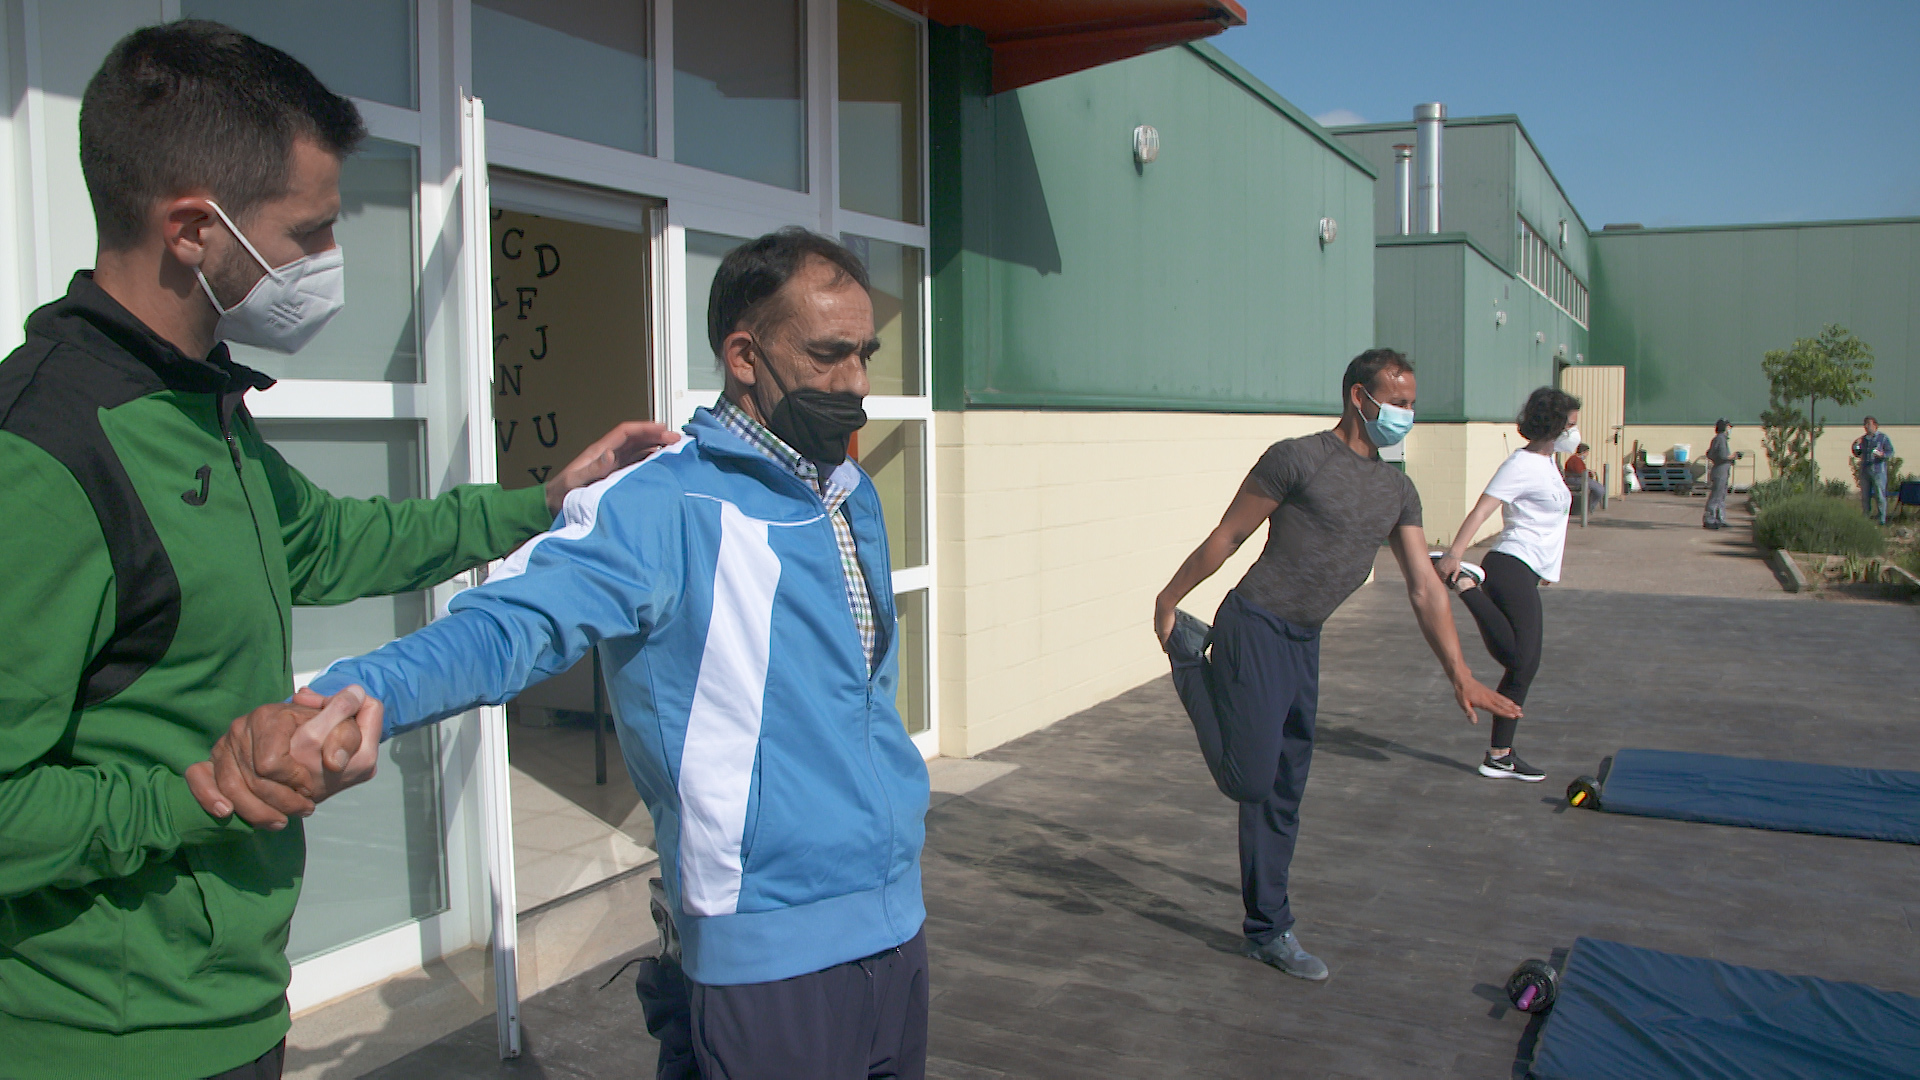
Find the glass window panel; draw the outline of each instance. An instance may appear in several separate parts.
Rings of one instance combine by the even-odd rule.
[[[653,154],[651,14],[646,0],[475,0],[472,9],[473,78],[476,94],[485,101],[489,118],[639,153]]]
[[[839,0],[839,131],[840,203],[843,208],[909,222],[920,222],[921,95],[920,24],[861,0]]]
[[[330,800],[325,812],[305,822],[308,856],[304,890],[292,926],[287,953],[293,962],[447,909],[438,728],[430,725],[384,744],[375,778]],[[422,473],[419,423],[411,420],[258,420],[265,438],[310,479],[336,496],[410,498],[420,495]],[[312,671],[339,657],[362,653],[425,624],[427,609],[425,593],[366,599],[331,608],[296,607],[293,614],[294,671]]]
[[[896,705],[908,734],[918,734],[929,730],[930,720],[928,651],[930,643],[927,590],[918,590],[896,595],[899,641],[899,680],[896,690]]]
[[[283,50],[305,64],[334,92],[410,109],[417,108],[415,70],[417,18],[410,0],[181,0],[181,17],[216,20]]]
[[[674,158],[682,163],[792,190],[806,189],[804,27],[800,0],[703,0],[674,6]]]
[[[687,384],[689,390],[719,390],[724,388],[724,379],[708,338],[707,327],[709,294],[720,263],[731,250],[747,242],[744,238],[686,230]]]
[[[428,725],[384,743],[374,778],[329,800],[324,811],[305,821],[307,856],[304,887],[292,923],[287,955],[293,963],[448,909],[442,808],[439,725]]]
[[[873,479],[883,505],[893,570],[924,566],[927,559],[926,512],[926,421],[914,420],[871,420],[857,434],[852,450],[855,457]]]
[[[396,500],[420,497],[422,469],[419,423],[412,420],[297,420],[275,419],[256,421],[265,439],[310,480],[336,496],[355,498],[382,496]],[[297,606],[293,612],[293,670],[297,673],[317,671],[339,658],[361,654],[425,624],[428,606],[425,592],[370,598],[330,607]]]
[[[346,262],[347,304],[303,350],[291,356],[243,345],[230,346],[234,359],[277,378],[402,382],[420,382],[421,365],[417,319],[417,150],[411,146],[370,139],[361,151],[344,162],[341,177],[342,212],[334,231]]]
[[[921,304],[923,274],[921,249],[848,234],[841,238],[868,268],[873,288],[872,295],[876,328],[882,346],[869,363],[870,393],[884,396],[920,396],[926,393],[923,375]]]

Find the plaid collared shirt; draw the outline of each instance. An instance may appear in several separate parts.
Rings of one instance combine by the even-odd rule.
[[[850,521],[842,508],[853,489],[835,483],[831,474],[823,477],[818,466],[787,445],[764,426],[726,398],[721,397],[710,413],[727,429],[813,487],[821,496],[835,533],[848,604],[860,637],[870,672],[877,660],[878,626],[869,584],[861,567]]]

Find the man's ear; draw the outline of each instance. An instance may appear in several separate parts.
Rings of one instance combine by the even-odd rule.
[[[205,267],[208,247],[208,233],[219,224],[203,197],[180,197],[165,202],[158,210],[163,246],[178,262],[190,268]]]
[[[723,367],[729,379],[741,385],[751,386],[757,383],[760,356],[751,333],[744,330],[735,330],[722,340],[720,357]]]

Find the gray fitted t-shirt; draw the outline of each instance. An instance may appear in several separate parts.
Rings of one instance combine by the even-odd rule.
[[[1270,446],[1248,476],[1255,488],[1281,504],[1270,517],[1267,546],[1237,587],[1246,599],[1287,621],[1306,627],[1320,626],[1347,597],[1365,581],[1378,550],[1398,525],[1423,525],[1419,493],[1405,474],[1380,460],[1360,456],[1332,431],[1283,441]]]

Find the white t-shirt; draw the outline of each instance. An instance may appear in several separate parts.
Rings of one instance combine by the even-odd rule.
[[[1572,497],[1551,456],[1520,449],[1512,454],[1497,470],[1484,492],[1503,502],[1504,529],[1492,549],[1522,560],[1545,581],[1558,582]]]

